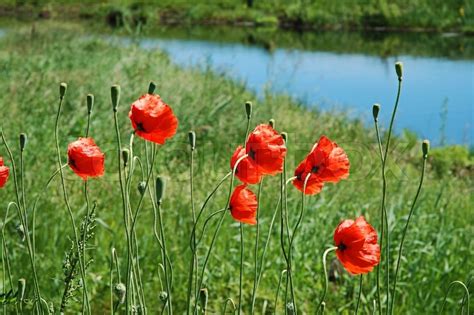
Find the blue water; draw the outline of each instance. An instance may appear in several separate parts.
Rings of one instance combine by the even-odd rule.
[[[303,101],[310,106],[317,106],[323,109],[338,109],[347,111],[354,117],[361,117],[370,122],[372,104],[376,102],[382,104],[381,122],[387,125],[396,94],[397,80],[393,64],[400,59],[404,64],[404,77],[402,95],[395,126],[398,132],[405,128],[415,132],[419,137],[429,139],[435,144],[439,144],[442,138],[449,144],[461,144],[472,145],[473,133],[474,79],[474,62],[470,60],[453,60],[438,58],[404,56],[383,58],[359,54],[345,54],[325,52],[283,49],[276,49],[271,52],[262,48],[240,44],[190,40],[148,39],[140,40],[141,47],[148,49],[160,48],[168,52],[173,61],[183,66],[196,65],[209,65],[215,70],[227,73],[231,77],[245,82],[247,87],[262,95],[266,89],[278,93],[284,93]]]

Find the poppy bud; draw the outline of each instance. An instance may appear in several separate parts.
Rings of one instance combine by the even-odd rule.
[[[321,303],[321,314],[323,314],[325,310],[325,307],[326,305],[324,301],[322,302]]]
[[[21,133],[20,136],[20,150],[23,151],[24,151],[24,150],[26,146],[27,141],[27,137],[25,133]]]
[[[288,134],[286,132],[282,132],[281,135],[282,137],[285,142],[286,144],[288,140]]]
[[[160,205],[164,196],[166,183],[164,178],[159,176],[156,180],[156,200],[158,204],[159,205]]]
[[[274,130],[275,128],[275,121],[273,118],[269,120],[269,124]]]
[[[23,225],[19,224],[16,226],[16,230],[22,242],[25,240],[25,233]]]
[[[120,98],[120,86],[118,85],[113,85],[111,88],[111,97],[113,109],[114,112],[118,111],[117,110],[118,105]]]
[[[373,105],[372,111],[374,120],[376,121],[378,120],[378,116],[380,109],[380,105],[376,103],[376,104]]]
[[[63,99],[65,95],[67,88],[67,84],[63,82],[61,83],[60,84],[60,90],[59,88],[60,95],[60,99]]]
[[[143,195],[145,193],[147,186],[145,181],[143,181],[138,184],[138,189],[141,195]]]
[[[93,109],[94,101],[94,95],[92,94],[88,94],[86,98],[87,104],[88,114],[91,114]]]
[[[123,304],[125,302],[126,294],[126,288],[124,284],[123,283],[119,283],[115,285],[114,290],[115,293],[118,299],[119,304]]]
[[[292,315],[296,314],[295,313],[295,309],[293,303],[289,302],[289,304],[288,302],[286,306],[287,312],[287,314]]]
[[[189,143],[192,151],[196,150],[195,149],[196,143],[196,135],[194,131],[190,131],[188,134],[189,139]]]
[[[200,302],[201,306],[204,313],[205,314],[207,309],[208,299],[208,290],[206,288],[202,288],[200,291],[200,296],[199,294]]]
[[[429,140],[424,140],[422,143],[422,147],[423,157],[425,160],[428,156],[430,145],[430,144]]]
[[[245,104],[245,107],[247,115],[247,119],[250,119],[252,114],[252,103],[249,101],[248,100]]]
[[[153,94],[156,88],[156,84],[152,81],[149,83],[148,94]]]
[[[168,297],[168,296],[167,292],[163,291],[161,291],[159,295],[159,298],[162,303],[165,303],[167,301]]]
[[[399,80],[403,79],[402,78],[403,72],[403,63],[401,62],[396,62],[395,65],[395,69]]]
[[[20,278],[18,281],[18,290],[20,304],[24,299],[25,292],[26,286],[26,280],[24,278]]]
[[[125,168],[128,164],[130,152],[129,150],[125,148],[126,149],[122,149],[121,154],[122,152],[122,157],[124,166]]]

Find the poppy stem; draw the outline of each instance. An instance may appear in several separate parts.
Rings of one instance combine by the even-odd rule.
[[[193,279],[197,285],[197,274],[195,271],[195,267],[197,270],[198,264],[198,259],[196,251],[192,249],[196,247],[196,243],[195,234],[191,232],[191,241],[193,245],[191,248],[191,258],[189,270],[189,275],[187,293],[187,304],[186,313],[189,315],[191,304],[191,295],[193,284]],[[189,132],[190,149],[190,197],[192,217],[193,230],[196,223],[196,214],[194,198],[194,153],[195,149],[196,137],[194,131]],[[194,280],[195,273],[196,275],[196,279]],[[197,288],[194,289],[197,290]]]
[[[468,305],[467,306],[467,313],[465,314],[469,314],[469,305],[470,295],[468,287],[469,285],[469,281],[467,285],[460,281],[456,280],[456,281],[451,282],[447,289],[443,303],[439,314],[442,314],[444,310],[447,300],[449,294],[452,288],[457,284],[463,288],[465,292],[461,307],[461,314],[463,314],[464,308],[464,304]]]
[[[402,235],[401,241],[399,246],[397,263],[395,271],[394,280],[392,290],[392,298],[390,306],[390,314],[393,314],[394,303],[395,301],[396,291],[397,279],[401,262],[401,259],[403,251],[403,247],[405,239],[411,218],[414,212],[415,206],[419,196],[423,184],[427,158],[428,154],[423,153],[423,161],[421,174],[419,184],[413,201],[410,209],[409,213]]]
[[[262,258],[260,264],[260,272],[258,266],[258,260],[259,238],[259,225],[260,201],[262,192],[263,182],[263,178],[262,178],[258,189],[256,221],[257,221],[256,232],[254,252],[254,256],[255,260],[254,265],[255,271],[254,278],[254,282],[252,294],[251,314],[255,313],[254,312],[255,304],[257,291],[260,280],[260,275],[262,271],[264,258],[264,254],[266,250],[266,246],[268,242],[265,244],[264,253],[262,254]],[[272,219],[272,221],[269,229],[271,231],[275,217],[276,212]]]
[[[241,222],[239,226],[240,234],[240,263],[239,284],[239,302],[238,315],[241,315],[242,311],[242,294],[243,274],[243,270],[244,250],[244,232],[243,225]]]
[[[325,285],[323,293],[320,304],[319,311],[323,312],[323,310],[325,307],[325,300],[326,294],[328,290],[328,283],[327,264],[327,255],[331,252],[337,250],[337,247],[331,247],[327,249],[324,251],[322,260],[323,264],[323,269],[324,273]]]
[[[287,271],[285,268],[281,273],[280,275],[278,284],[275,296],[274,305],[274,309],[276,312],[278,305],[279,294],[280,290],[282,281],[284,275],[286,275]]]
[[[388,215],[386,209],[387,182],[386,177],[386,166],[390,144],[391,137],[395,118],[400,98],[402,83],[402,76],[398,69],[400,64],[398,61],[395,66],[398,78],[398,85],[396,99],[393,109],[390,122],[388,131],[386,144],[382,162],[382,178],[383,182],[382,193],[382,217],[385,216],[385,221],[387,226],[386,237],[386,296],[386,314],[390,313],[389,312],[390,290],[390,283],[390,233],[388,225]],[[380,315],[382,310],[380,305],[379,310]]]
[[[86,278],[85,275],[85,263],[83,255],[82,256],[75,220],[69,200],[66,185],[65,178],[62,167],[62,163],[61,152],[59,142],[59,122],[61,114],[62,106],[64,98],[64,92],[60,94],[60,98],[58,108],[55,124],[55,137],[57,156],[57,160],[63,193],[63,196],[70,219],[73,230],[74,236],[74,240],[77,252],[83,289],[85,293],[84,298],[85,301],[87,314],[90,314],[91,312],[87,290]],[[65,88],[65,84],[61,84],[61,88]]]
[[[290,277],[290,285],[292,296],[292,300],[294,308],[294,313],[297,314],[297,308],[295,298],[293,282],[292,277],[292,257],[293,245],[296,234],[301,223],[304,215],[305,209],[305,194],[308,181],[312,173],[308,173],[304,181],[303,189],[302,194],[302,198],[301,203],[302,201],[301,210],[299,216],[290,239],[289,250],[288,259],[289,257],[289,264],[288,269]]]
[[[379,152],[379,156],[381,160],[382,167],[382,171],[383,193],[381,204],[381,211],[380,215],[381,219],[380,224],[380,252],[383,253],[384,227],[387,226],[388,231],[388,222],[386,210],[385,205],[385,199],[384,194],[386,185],[385,170],[383,150],[378,122],[378,112],[380,108],[378,104],[374,104],[374,108],[377,114],[374,114],[374,123]],[[377,298],[379,314],[382,315],[382,306],[380,289],[381,289],[380,281],[381,273],[381,262],[377,267],[376,280],[377,294]],[[386,273],[389,273],[389,265],[386,259]],[[387,237],[387,249],[389,248],[388,243],[388,234]],[[387,296],[388,299],[388,293]]]
[[[213,248],[224,219],[226,212],[223,213],[219,220],[213,236],[203,264],[201,272],[199,281],[198,290],[202,289],[202,285],[204,280],[204,274]],[[229,208],[235,176],[236,171],[239,164],[244,158],[249,157],[246,153],[238,159],[235,164],[231,174],[232,174],[230,181],[229,189],[228,194],[226,205],[223,209],[227,209]],[[196,292],[195,299],[193,314],[197,314],[197,307],[198,303],[197,303],[199,296],[199,292]]]
[[[363,277],[362,273],[359,277],[359,286],[358,297],[356,306],[355,315],[359,314],[358,313],[359,308],[361,299],[362,291]]]
[[[15,206],[18,210],[19,208],[17,204],[13,202],[10,202],[7,207],[4,219],[2,223],[1,231],[2,239],[2,255],[3,279],[3,284],[2,282],[4,292],[7,292],[6,287],[6,279],[7,275],[10,285],[10,289],[12,293],[14,290],[11,271],[11,267],[9,258],[8,247],[6,241],[5,233],[5,229],[9,220],[9,211],[11,206]],[[7,314],[7,303],[3,303],[3,314]]]

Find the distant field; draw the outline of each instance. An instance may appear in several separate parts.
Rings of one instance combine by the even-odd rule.
[[[86,126],[86,94],[94,93],[96,101],[90,132],[106,153],[106,174],[102,179],[90,181],[90,199],[98,201],[97,226],[93,247],[87,252],[94,260],[89,268],[87,277],[93,308],[105,312],[109,310],[109,272],[111,247],[115,247],[125,269],[125,240],[121,217],[121,202],[117,179],[112,109],[110,103],[110,85],[120,83],[122,90],[119,117],[123,143],[127,143],[131,128],[127,115],[130,104],[146,91],[150,80],[157,82],[157,91],[173,108],[180,121],[177,136],[158,150],[157,173],[168,178],[167,194],[163,206],[168,245],[175,273],[174,290],[175,313],[184,314],[189,252],[190,215],[188,130],[195,130],[197,135],[196,172],[195,184],[197,205],[201,204],[218,179],[228,172],[230,155],[245,133],[244,101],[255,101],[253,125],[275,118],[277,130],[289,132],[288,176],[322,133],[333,139],[347,151],[351,162],[351,176],[337,185],[327,185],[321,194],[307,199],[307,210],[295,249],[295,282],[300,311],[313,315],[324,284],[321,259],[324,249],[331,244],[334,228],[342,218],[353,218],[362,214],[377,227],[379,220],[381,183],[375,133],[358,120],[350,120],[341,112],[325,113],[309,109],[285,96],[270,94],[259,100],[241,85],[215,73],[196,69],[182,69],[171,63],[166,55],[159,51],[146,51],[134,46],[123,47],[87,33],[84,27],[73,24],[37,23],[34,29],[26,23],[0,39],[0,124],[18,154],[17,136],[21,131],[29,135],[26,156],[26,189],[30,204],[56,169],[53,132],[59,81],[69,84],[60,130],[61,146],[65,153],[67,143],[82,135]],[[469,281],[474,275],[474,243],[472,154],[459,166],[448,159],[458,149],[435,149],[429,161],[426,181],[407,237],[399,283],[396,314],[435,314],[439,312],[448,285],[453,280]],[[38,204],[36,240],[39,281],[45,299],[58,306],[63,287],[62,263],[72,236],[61,194],[59,180],[55,180]],[[392,243],[397,244],[416,188],[421,164],[420,140],[401,136],[395,139],[389,165],[388,209]],[[229,217],[225,219],[205,280],[210,296],[210,313],[220,313],[226,297],[237,299],[240,261],[238,224]],[[159,294],[163,289],[158,278],[159,251],[153,239],[151,205],[147,198],[137,228],[145,292],[150,311],[160,309]],[[257,302],[257,310],[261,310],[265,301],[272,305],[281,271],[285,268],[279,245],[279,227],[277,223],[273,231]],[[329,314],[348,314],[354,311],[359,280],[345,273],[329,286],[327,305]],[[435,7],[447,22],[445,27],[462,27],[456,16],[458,8],[454,1],[433,2],[422,14],[427,21],[417,19],[415,13],[396,4],[385,5],[392,10],[399,6],[400,15],[389,22],[396,27],[406,15],[408,23],[422,22],[421,28],[436,25],[429,15]],[[25,248],[15,228],[18,221],[14,215],[5,230],[14,279],[31,277]],[[261,209],[261,241],[266,237],[279,194],[279,177],[274,177],[264,181]],[[254,227],[246,226],[244,299],[249,302],[252,285]],[[73,209],[78,221],[84,214],[85,209],[81,182],[67,169],[66,176]],[[375,291],[375,272],[365,278],[360,314],[371,314]],[[295,223],[300,203],[301,194],[290,186],[289,205],[291,222]],[[13,185],[0,192],[0,215],[3,219],[8,202],[13,199]],[[463,295],[457,288],[452,294],[446,311],[451,314],[459,313],[458,304]],[[362,19],[365,10],[334,4],[333,8],[338,16],[346,11]],[[224,188],[210,206],[209,213],[221,208],[226,196]],[[287,10],[282,1],[274,1],[272,15]],[[190,7],[186,1],[176,1],[174,5],[185,13]],[[216,5],[233,12],[234,4],[219,0]],[[255,12],[266,12],[264,1],[255,0]],[[144,141],[136,140],[137,154],[145,155]],[[27,285],[27,297],[33,297],[32,284]],[[158,9],[170,7],[169,1],[162,1]],[[78,303],[71,303],[70,310],[79,310]],[[307,21],[319,20],[317,13]],[[396,247],[392,246],[391,256],[396,256]],[[423,8],[424,1],[412,1]],[[201,3],[197,8],[213,9]],[[5,156],[4,148],[0,145],[0,155]],[[208,233],[203,242],[209,244]]]
[[[219,0],[213,1],[199,0],[195,1],[183,0],[163,0],[152,2],[125,0],[103,1],[64,1],[41,0],[32,2],[7,0],[0,3],[0,15],[16,14],[21,16],[50,18],[55,17],[61,18],[68,17],[91,19],[103,19],[110,24],[119,25],[125,22],[136,23],[199,24],[232,24],[266,26],[280,26],[285,28],[300,29],[382,29],[445,31],[460,31],[470,33],[474,31],[473,4],[465,0],[429,0],[391,1],[360,0],[342,1],[320,0],[313,1],[303,0],[288,1],[278,0],[267,1],[257,0]]]

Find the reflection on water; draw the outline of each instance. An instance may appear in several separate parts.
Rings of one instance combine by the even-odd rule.
[[[174,62],[185,66],[192,65],[209,65],[215,70],[224,72],[234,78],[241,80],[260,95],[268,88],[273,92],[288,94],[309,104],[327,109],[336,108],[350,111],[353,115],[365,117],[369,122],[372,104],[376,102],[382,104],[381,120],[384,124],[388,123],[396,92],[397,80],[393,64],[400,59],[404,64],[404,85],[396,124],[399,131],[406,128],[416,132],[421,137],[430,139],[438,144],[443,137],[447,143],[472,144],[472,134],[474,91],[473,60],[467,59],[440,58],[438,50],[433,57],[398,55],[395,51],[392,56],[381,57],[373,54],[351,53],[350,47],[346,47],[344,52],[334,52],[313,50],[282,48],[271,48],[232,42],[217,42],[206,40],[159,38],[146,38],[139,41],[140,46],[147,49],[160,48],[168,52]]]

